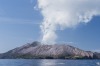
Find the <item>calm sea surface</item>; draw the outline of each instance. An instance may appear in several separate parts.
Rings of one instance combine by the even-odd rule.
[[[61,60],[59,59],[53,60],[49,59],[51,60],[43,59],[0,59],[0,66],[100,66],[100,60]]]

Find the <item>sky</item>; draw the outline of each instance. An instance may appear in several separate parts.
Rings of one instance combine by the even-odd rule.
[[[43,40],[44,41],[48,41],[50,40],[54,42],[55,40],[58,43],[67,43],[71,45],[79,48],[84,50],[99,51],[100,51],[100,28],[100,17],[98,13],[94,14],[93,12],[93,16],[89,16],[88,18],[88,20],[84,18],[84,20],[82,19],[78,22],[76,18],[73,18],[72,17],[73,16],[77,17],[76,16],[74,13],[78,12],[83,12],[81,11],[76,11],[76,9],[74,9],[73,10],[74,12],[70,12],[73,13],[71,16],[69,16],[71,14],[69,12],[71,9],[69,5],[69,11],[68,10],[68,9],[62,10],[64,9],[59,9],[60,7],[58,9],[60,13],[60,14],[58,13],[58,15],[54,15],[54,13],[58,12],[55,10],[57,5],[54,5],[56,1],[57,0],[54,0],[54,3],[49,2],[51,0],[47,0],[48,2],[46,3],[43,2],[43,0],[9,0],[0,0],[0,53],[2,53],[12,49],[23,45],[27,43],[30,43],[34,41],[39,41]],[[68,14],[68,18],[64,19],[65,17],[58,18],[59,14],[61,17],[62,15],[65,16],[66,12],[69,13],[69,15]],[[47,5],[43,5],[48,3],[52,4],[55,8],[53,7],[52,9],[51,5],[48,7]],[[66,20],[67,19],[70,17],[74,21],[77,23],[75,23],[73,22],[69,20]],[[90,5],[89,4],[94,3],[92,2],[85,2],[88,3],[89,6],[93,7],[94,6]],[[91,7],[87,8],[86,9],[86,10],[91,9],[89,10],[93,10],[95,7],[93,8],[89,8]],[[46,22],[47,17],[51,21],[47,20],[49,24],[49,26]],[[52,18],[47,16],[49,16],[55,16]],[[48,29],[45,29],[45,26],[47,26]],[[37,9],[37,4],[40,7],[38,8]],[[51,15],[48,15],[48,11],[50,13]],[[46,8],[46,7],[49,8],[49,11]],[[84,11],[83,13],[88,13]],[[57,20],[52,20],[54,18]],[[46,33],[43,31],[44,29],[46,32]],[[98,12],[100,9],[97,9]],[[89,17],[92,17],[91,20]],[[71,25],[69,22],[71,22],[72,22]],[[50,24],[53,24],[51,27]],[[96,7],[100,7],[98,6],[100,5],[96,6]],[[78,4],[81,3],[80,1]],[[61,3],[57,4],[60,5],[60,4]],[[80,7],[78,7],[78,8],[82,8]],[[67,21],[70,21],[68,22],[67,24]],[[94,0],[97,1],[99,0]],[[64,15],[63,13],[64,10]],[[89,15],[92,13],[88,14]],[[58,27],[53,27],[56,26]],[[50,35],[49,37],[47,36]],[[72,3],[71,1],[70,3]],[[84,7],[85,9],[85,6]],[[57,21],[58,20],[60,21]],[[78,23],[80,24],[77,24]]]

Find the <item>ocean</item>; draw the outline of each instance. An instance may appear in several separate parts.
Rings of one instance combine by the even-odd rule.
[[[0,59],[0,66],[100,66],[100,60],[69,60],[55,59]]]

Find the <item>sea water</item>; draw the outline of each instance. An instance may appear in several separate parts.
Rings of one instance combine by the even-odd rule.
[[[0,66],[100,66],[100,60],[69,60],[55,59],[0,59]]]

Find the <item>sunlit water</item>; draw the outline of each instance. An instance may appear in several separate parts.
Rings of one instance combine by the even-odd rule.
[[[56,60],[52,59],[1,59],[0,62],[0,66],[100,66],[100,60],[66,60],[54,59]]]

